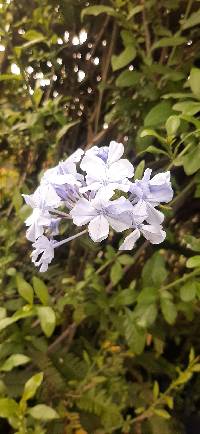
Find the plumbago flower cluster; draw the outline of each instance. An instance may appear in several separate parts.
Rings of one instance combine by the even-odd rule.
[[[39,186],[32,195],[23,195],[26,202],[33,210],[32,214],[26,219],[25,223],[28,228],[25,236],[33,243],[32,262],[39,267],[41,272],[45,272],[54,257],[54,249],[87,232],[94,242],[100,242],[108,237],[110,227],[117,232],[130,231],[118,249],[123,250],[132,250],[141,234],[153,244],[160,244],[164,239],[166,234],[162,227],[164,216],[156,207],[162,202],[167,203],[173,198],[173,192],[170,181],[170,172],[159,173],[151,177],[152,169],[146,169],[142,179],[133,181],[134,169],[132,165],[127,159],[121,158],[124,152],[124,144],[111,141],[109,146],[98,147],[94,146],[85,152],[79,149],[64,161],[62,161],[55,167],[47,170],[43,175]],[[82,227],[88,225],[86,229],[61,241],[57,241],[54,237],[59,235],[59,226],[61,219],[72,219],[74,225]],[[122,195],[115,200],[116,192]],[[78,165],[82,173],[76,169]]]

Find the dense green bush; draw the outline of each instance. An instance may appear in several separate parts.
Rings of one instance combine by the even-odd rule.
[[[43,0],[19,1],[5,0],[0,5],[0,88],[1,197],[0,260],[1,297],[0,318],[0,432],[20,434],[107,434],[111,433],[160,434],[184,434],[193,414],[198,415],[200,395],[199,378],[200,274],[199,204],[200,190],[200,56],[200,12],[198,0],[114,0],[97,4],[80,0]],[[155,171],[171,169],[175,196],[170,206],[163,206],[162,210],[166,215],[167,240],[160,246],[151,246],[146,242],[129,254],[117,252],[120,237],[110,234],[109,241],[94,245],[86,236],[67,247],[62,246],[48,272],[43,275],[37,273],[30,260],[30,246],[25,237],[24,219],[30,212],[20,195],[34,190],[44,169],[53,165],[79,147],[88,148],[93,144],[108,144],[111,139],[124,141],[127,155],[136,168],[137,177],[141,177],[146,164]],[[63,233],[69,230],[71,226],[65,225]]]

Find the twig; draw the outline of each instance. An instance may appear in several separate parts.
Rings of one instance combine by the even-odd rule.
[[[117,32],[117,25],[118,24],[114,23],[111,38],[111,42],[107,54],[106,52],[106,57],[105,64],[103,67],[102,80],[102,84],[104,85],[106,81],[109,68],[110,64],[110,61],[112,54],[116,38]],[[94,130],[95,134],[97,133],[98,129],[99,120],[100,116],[101,108],[103,97],[104,91],[102,88],[99,92],[99,96],[96,111],[95,125]]]
[[[58,345],[59,344],[68,337],[69,342],[68,343],[68,347],[70,341],[70,344],[74,336],[77,326],[77,324],[76,323],[72,323],[68,328],[63,331],[60,336],[56,339],[55,340],[48,348],[47,352],[49,353],[53,351]]]
[[[151,38],[149,29],[148,22],[146,14],[145,4],[145,0],[140,0],[142,7],[143,5],[142,13],[143,23],[145,35],[145,39],[146,53],[149,58],[151,51]]]

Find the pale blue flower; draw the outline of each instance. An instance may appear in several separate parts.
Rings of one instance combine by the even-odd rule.
[[[120,244],[119,250],[132,250],[135,246],[136,241],[139,239],[141,234],[149,241],[153,244],[159,244],[164,241],[165,237],[166,237],[166,233],[163,229],[161,225],[153,226],[154,225],[145,224],[141,224],[132,232],[126,237],[121,245]]]
[[[38,208],[34,208],[32,213],[25,221],[26,226],[30,226],[26,233],[26,236],[29,241],[34,241],[44,233],[44,227],[49,227],[51,224],[51,216],[48,211],[44,211]]]
[[[117,189],[126,192],[129,190],[130,183],[129,178],[132,178],[134,173],[134,169],[131,163],[126,159],[120,159],[124,152],[124,147],[122,143],[111,141],[109,147],[99,148],[95,147],[86,152],[85,156],[84,156],[80,165],[81,169],[87,173],[86,178],[86,186],[80,189],[80,192],[94,191],[109,192],[113,193]]]
[[[173,196],[173,192],[170,180],[170,173],[169,171],[157,174],[151,179],[150,179],[152,171],[151,169],[146,169],[143,178],[140,180],[136,180],[130,187],[130,192],[132,193],[133,197],[137,197],[138,199],[142,199],[150,203],[154,206],[158,205],[160,203],[167,203],[171,201]]]
[[[32,261],[36,266],[40,267],[40,272],[44,272],[47,271],[49,265],[54,257],[54,243],[56,243],[52,240],[50,240],[45,236],[43,235],[37,239],[33,245],[34,250],[33,251],[31,255],[32,257]]]
[[[109,234],[109,225],[116,231],[121,232],[131,227],[132,223],[131,213],[133,208],[129,201],[126,198],[122,197],[116,200],[111,201],[107,199],[111,194],[104,198],[100,192],[95,198],[90,201],[85,198],[81,198],[70,212],[74,224],[78,226],[82,226],[89,223],[88,228],[89,234],[93,241],[99,242],[107,238]]]

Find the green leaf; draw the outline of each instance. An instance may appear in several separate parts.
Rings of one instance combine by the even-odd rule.
[[[134,259],[131,255],[127,254],[123,254],[119,256],[117,260],[120,264],[125,265],[130,265],[134,263]]]
[[[17,288],[19,293],[29,304],[33,304],[33,300],[34,294],[32,286],[27,282],[24,280],[22,276],[18,273],[16,277]]]
[[[170,136],[175,136],[178,129],[180,125],[180,120],[178,116],[174,115],[172,115],[167,119],[165,127],[166,127],[167,135]]]
[[[37,277],[34,276],[33,279],[33,284],[34,290],[37,296],[43,305],[44,305],[48,304],[49,296],[48,290],[45,284],[42,280]]]
[[[163,47],[175,47],[183,44],[187,42],[187,40],[185,37],[179,36],[175,36],[175,35],[171,37],[164,37],[158,41],[153,44],[152,46],[152,50]]]
[[[163,315],[165,319],[168,324],[173,325],[175,322],[177,315],[177,310],[175,305],[170,299],[163,297],[161,299],[161,310]]]
[[[200,24],[200,10],[198,10],[196,11],[189,16],[190,17],[185,20],[182,20],[181,22],[183,31],[184,30],[190,28],[199,24]]]
[[[10,418],[15,416],[18,414],[19,410],[18,404],[13,399],[7,398],[1,398],[0,401],[0,417],[3,418]]]
[[[123,43],[123,44],[125,47],[129,45],[135,45],[135,38],[133,32],[126,30],[122,30],[120,33]]]
[[[144,120],[144,126],[147,127],[157,127],[163,125],[171,114],[172,114],[172,111],[170,103],[167,101],[163,101],[153,107],[146,116]]]
[[[156,147],[156,146],[151,145],[147,147],[142,153],[149,153],[156,154],[160,155],[161,154],[169,156],[167,155],[169,154],[165,151],[161,149]]]
[[[112,56],[111,61],[113,71],[115,71],[122,68],[130,63],[136,56],[136,50],[134,46],[129,45],[118,55],[114,55]]]
[[[189,248],[194,251],[199,252],[200,252],[200,238],[196,238],[195,236],[190,235],[186,235],[185,237],[184,235],[184,240],[187,244],[187,248]]]
[[[0,74],[0,81],[9,81],[14,80],[21,81],[22,79],[22,78],[21,74]]]
[[[38,388],[39,388],[43,380],[43,373],[41,372],[31,377],[25,384],[22,400],[26,401],[34,397]]]
[[[144,7],[143,5],[138,5],[136,6],[135,6],[131,8],[130,8],[127,18],[127,20],[129,20],[135,15],[142,11]]]
[[[6,318],[6,313],[7,315],[6,309],[4,307],[0,307],[0,320],[1,320],[5,318]]]
[[[166,144],[166,140],[154,130],[152,129],[146,129],[146,128],[141,131],[140,136],[142,138],[148,136],[152,136],[157,138],[159,142],[164,143],[162,144]]]
[[[54,310],[51,307],[47,306],[38,306],[37,309],[38,316],[40,320],[41,327],[46,336],[49,337],[53,334],[56,324],[56,318]]]
[[[159,288],[161,285],[165,280],[167,276],[167,272],[165,264],[165,260],[161,254],[159,253],[161,252],[155,252],[151,257],[145,264],[143,268],[142,275],[142,279],[144,287],[148,287],[153,286],[157,288]]]
[[[23,310],[18,311],[11,317],[4,318],[0,320],[0,331],[1,331],[10,325],[21,319],[26,318],[35,314],[35,312],[33,309],[27,309],[27,305],[26,307],[25,305],[26,310],[21,309]],[[29,305],[28,307],[29,308]]]
[[[190,73],[189,84],[192,91],[195,96],[195,97],[200,98],[200,69],[195,67],[191,69]]]
[[[121,279],[123,275],[123,269],[119,261],[116,261],[112,267],[111,269],[110,276],[111,281],[113,285],[116,285]]]
[[[142,305],[138,305],[138,307],[136,308],[134,313],[138,316],[137,320],[137,325],[142,328],[145,328],[150,326],[155,322],[157,315],[157,308],[156,304],[144,304]]]
[[[6,360],[0,368],[1,371],[6,371],[4,372],[10,371],[14,368],[28,363],[31,359],[27,356],[22,354],[13,354]]]
[[[170,419],[171,416],[170,415],[167,411],[163,409],[159,409],[155,408],[156,409],[153,409],[154,414],[156,414],[156,415],[161,417],[165,419]]]
[[[39,420],[46,421],[50,421],[59,418],[59,416],[57,412],[52,408],[46,405],[42,404],[39,404],[31,408],[29,408],[28,412],[34,419]]]
[[[194,299],[196,295],[196,285],[194,280],[193,280],[186,282],[180,289],[180,297],[182,301],[187,302],[194,300]]]
[[[81,13],[81,19],[83,19],[85,15],[90,15],[97,16],[100,14],[105,13],[112,16],[115,16],[116,14],[115,10],[112,7],[104,5],[93,5],[95,6],[90,6],[83,9]]]
[[[133,317],[133,313],[129,310],[127,308],[126,313],[126,317],[124,322],[125,334],[126,339],[129,346],[131,350],[132,351],[136,354],[141,354],[143,351],[145,346],[146,340],[146,334],[145,330],[134,323]]]
[[[29,41],[40,40],[38,39],[43,40],[45,38],[43,34],[35,30],[28,30],[23,36],[23,38]]]
[[[189,268],[193,268],[200,267],[200,255],[196,255],[192,257],[187,260],[186,265]]]
[[[138,85],[141,77],[141,75],[139,72],[135,71],[131,71],[127,70],[129,71],[123,71],[117,78],[115,83],[117,87],[133,87]]]
[[[145,165],[145,160],[142,160],[138,165],[135,171],[134,176],[134,180],[141,179],[143,176]]]
[[[177,103],[173,106],[173,110],[182,112],[184,114],[190,115],[192,116],[196,114],[200,111],[200,102],[190,101],[186,101]]]
[[[153,396],[154,400],[158,400],[157,399],[159,395],[159,385],[157,381],[154,382],[153,391]]]
[[[136,298],[136,294],[134,288],[127,288],[129,289],[120,290],[120,292],[113,296],[111,300],[111,306],[119,307],[128,305],[133,304]]]
[[[200,144],[196,145],[194,145],[190,151],[182,157],[181,158],[181,164],[183,165],[185,173],[189,176],[192,175],[197,172],[200,168]]]
[[[78,123],[80,122],[78,121],[72,121],[74,122],[70,122],[62,127],[59,131],[56,136],[56,142],[58,143],[61,138],[68,132],[68,130]]]
[[[143,289],[142,289],[139,294],[137,298],[137,302],[140,304],[150,304],[155,302],[158,296],[158,290],[154,287],[147,287]]]

